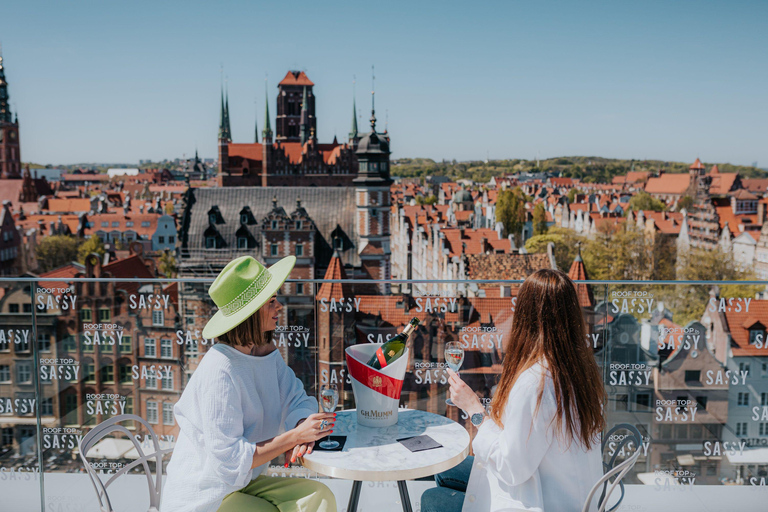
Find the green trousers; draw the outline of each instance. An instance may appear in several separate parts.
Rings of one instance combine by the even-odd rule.
[[[225,497],[217,512],[337,512],[335,498],[331,490],[320,481],[304,478],[268,477],[262,475],[253,480],[244,488]]]

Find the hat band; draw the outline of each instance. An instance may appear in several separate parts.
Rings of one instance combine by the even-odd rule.
[[[219,310],[226,316],[230,316],[245,307],[251,300],[262,292],[264,288],[270,281],[272,276],[270,272],[265,268],[257,278],[253,281],[234,299],[228,303],[220,307]]]

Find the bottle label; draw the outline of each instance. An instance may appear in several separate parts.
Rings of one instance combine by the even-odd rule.
[[[383,353],[382,347],[379,347],[376,352],[376,356],[378,360],[381,367],[382,368],[386,367],[388,363]]]
[[[386,375],[348,355],[347,356],[347,364],[351,377],[373,391],[388,397],[398,399],[400,398],[403,384],[403,380],[394,378]]]

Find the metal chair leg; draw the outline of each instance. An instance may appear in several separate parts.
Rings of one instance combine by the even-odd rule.
[[[407,486],[405,481],[397,481],[398,488],[400,495],[403,512],[412,512],[412,507],[408,491]]]
[[[362,481],[354,481],[353,483],[349,501],[347,509],[347,512],[357,512],[358,504],[361,489]]]

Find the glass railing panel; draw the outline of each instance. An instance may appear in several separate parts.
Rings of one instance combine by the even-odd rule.
[[[33,282],[4,282],[2,297],[0,299],[0,492],[3,496],[3,502],[14,510],[26,508],[39,509],[41,505],[41,468],[38,455],[42,431],[51,426],[54,412],[57,405],[53,383],[40,373],[39,359],[48,360],[53,354],[53,318],[38,311],[36,331],[33,315],[34,304],[32,297]],[[43,459],[46,467],[57,462],[58,452],[53,460]]]

